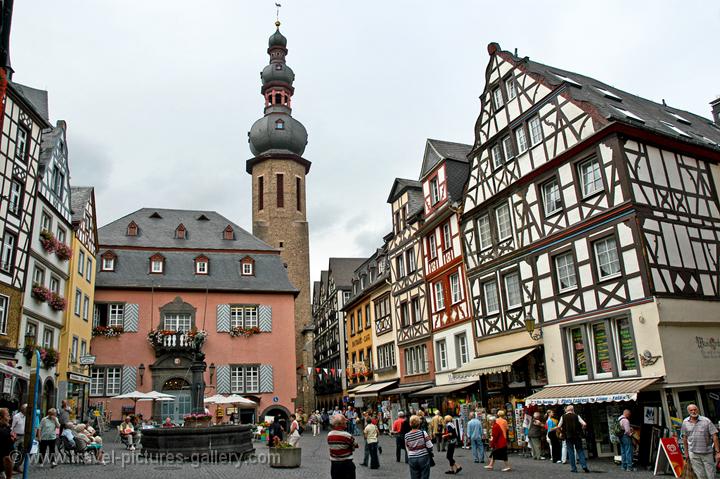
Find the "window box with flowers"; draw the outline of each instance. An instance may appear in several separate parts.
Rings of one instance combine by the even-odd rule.
[[[237,326],[230,329],[229,333],[231,337],[249,337],[262,332],[258,327],[254,327],[246,328],[239,326]]]
[[[117,337],[124,333],[124,328],[121,326],[95,326],[92,331],[92,336],[95,337],[99,336],[108,337]]]
[[[59,352],[53,348],[47,347],[42,347],[38,345],[27,347],[23,350],[23,355],[28,362],[31,362],[36,350],[40,352],[41,365],[46,369],[50,369],[58,364],[60,357]]]
[[[58,243],[53,233],[45,229],[40,232],[40,242],[44,250],[48,253],[55,253],[56,249]]]
[[[199,350],[207,339],[207,331],[194,329],[190,331],[182,331],[155,329],[149,332],[147,336],[147,340],[154,348],[175,349],[190,349]]]
[[[66,307],[66,301],[63,297],[56,293],[52,292],[51,291],[50,296],[47,300],[51,308],[56,311],[64,311]]]
[[[44,302],[48,301],[53,293],[47,288],[37,283],[32,286],[31,294],[33,298],[40,302]]]
[[[207,427],[211,425],[212,417],[210,414],[202,413],[192,413],[194,414],[185,415],[183,419],[184,419],[184,427]]]
[[[58,241],[56,245],[55,253],[58,258],[63,261],[69,261],[72,257],[72,250],[71,246],[65,244]]]

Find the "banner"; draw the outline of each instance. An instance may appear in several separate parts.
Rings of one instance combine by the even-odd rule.
[[[673,473],[676,478],[681,477],[684,469],[684,459],[676,438],[673,437],[669,438],[660,438],[660,446],[658,449],[654,471],[654,475],[658,475],[658,473],[664,473],[665,467],[669,464]]]

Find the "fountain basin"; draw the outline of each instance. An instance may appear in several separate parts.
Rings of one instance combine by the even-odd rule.
[[[254,453],[254,448],[252,442],[252,430],[250,425],[217,425],[219,426],[196,427],[156,428],[142,430],[142,453],[150,456],[161,457],[172,456],[177,458],[181,457],[192,460],[213,462],[223,460],[234,461],[241,460]]]

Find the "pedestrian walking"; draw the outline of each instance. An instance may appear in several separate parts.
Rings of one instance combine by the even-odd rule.
[[[290,419],[291,420],[290,429],[288,435],[288,443],[293,447],[297,447],[300,439],[300,425],[297,419],[296,414],[291,414]]]
[[[495,416],[490,416],[488,419],[491,437],[490,442],[490,448],[492,449],[489,464],[483,467],[489,470],[493,470],[496,461],[504,461],[505,467],[501,470],[504,472],[508,472],[512,470],[511,466],[508,459],[507,448],[507,437],[500,423]]]
[[[625,409],[622,415],[617,419],[619,423],[621,431],[620,439],[621,465],[623,471],[633,471],[633,448],[632,437],[633,431],[630,422],[631,411],[629,409]]]
[[[716,462],[720,462],[720,444],[718,438],[718,428],[706,417],[700,415],[698,407],[694,404],[689,404],[687,408],[689,416],[682,421],[681,432],[685,453],[691,464],[693,471],[698,479],[715,479],[716,475]]]
[[[558,422],[552,409],[547,412],[546,426],[547,428],[547,438],[551,453],[551,458],[554,463],[561,463],[561,458],[562,446],[557,434],[557,426]]]
[[[430,429],[436,445],[439,452],[445,452],[445,444],[442,438],[443,434],[444,426],[444,420],[439,411],[435,411],[435,414],[432,420]]]
[[[364,428],[363,433],[365,440],[364,459],[362,465],[367,467],[369,465],[370,469],[378,469],[379,467],[378,442],[379,430],[377,426],[377,419],[372,418],[368,425]]]
[[[356,470],[353,461],[353,452],[358,446],[352,435],[346,431],[347,423],[346,417],[339,413],[333,415],[330,419],[331,430],[327,436],[331,465],[331,479],[356,479]]]
[[[583,431],[587,425],[583,419],[575,413],[573,405],[568,405],[565,410],[565,414],[560,419],[558,427],[562,432],[567,448],[567,453],[571,468],[571,472],[577,472],[576,454],[582,468],[586,474],[590,472],[587,466],[586,458],[582,442]]]
[[[481,421],[478,418],[475,413],[470,413],[470,419],[467,425],[467,435],[470,442],[473,459],[475,463],[484,463],[485,454],[483,440],[483,430]]]
[[[61,400],[61,407],[58,411],[58,420],[60,423],[61,433],[65,426],[66,423],[70,422],[70,415],[71,409],[68,404],[67,400]]]
[[[542,460],[546,459],[541,455],[542,447],[542,436],[545,434],[540,412],[535,411],[533,414],[528,433],[528,437],[531,445],[532,456],[534,460]]]
[[[312,430],[313,437],[315,437],[319,435],[320,431],[320,424],[321,420],[320,415],[318,410],[315,410],[311,415],[309,419],[309,420]]]
[[[417,416],[412,416],[409,421],[410,430],[405,436],[405,446],[408,456],[408,462],[411,479],[429,479],[433,455],[433,444],[428,433],[419,428],[423,419]]]
[[[458,474],[462,469],[462,467],[458,465],[454,459],[454,452],[457,445],[459,436],[458,435],[452,416],[448,415],[444,417],[445,426],[445,430],[443,437],[447,444],[447,448],[446,457],[449,463],[450,469],[445,474]]]
[[[405,436],[410,429],[408,421],[406,421],[403,410],[398,413],[398,418],[393,422],[392,429],[392,433],[395,437],[396,441],[396,462],[400,462],[401,455],[403,450],[405,451],[405,462],[408,463],[408,459],[407,450],[405,450]]]
[[[60,426],[57,416],[57,410],[54,408],[49,409],[47,414],[40,422],[39,428],[37,431],[37,437],[39,441],[39,449],[41,461],[41,464],[45,464],[49,460],[53,469],[57,464],[55,454],[56,450],[55,449],[57,438],[57,430],[59,430]],[[47,453],[49,449],[49,458]]]
[[[11,424],[10,411],[6,408],[0,408],[0,458],[2,458],[2,469],[5,475],[5,479],[12,479],[14,463],[11,453],[12,454],[16,438],[14,433],[11,428]]]
[[[348,431],[352,436],[356,435],[356,430],[355,426],[356,416],[357,416],[353,406],[349,406],[345,414],[347,421],[347,425]]]
[[[15,438],[15,442],[14,446],[16,450],[20,451],[20,453],[24,453],[24,435],[25,429],[27,404],[22,404],[17,412],[12,416],[11,430]],[[20,466],[23,461],[17,460],[15,466],[15,471],[20,473]]]
[[[323,408],[320,416],[323,430],[324,431],[328,430],[329,426],[329,421],[330,417],[327,411]]]
[[[276,415],[269,427],[268,438],[268,443],[269,447],[274,447],[276,437],[279,442],[283,441],[283,436],[284,430],[281,423],[281,419],[279,415]]]

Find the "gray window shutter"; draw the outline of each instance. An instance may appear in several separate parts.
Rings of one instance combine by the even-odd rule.
[[[121,393],[123,394],[130,393],[136,390],[137,374],[137,368],[133,366],[123,366],[122,370],[121,385]]]
[[[231,382],[230,365],[220,365],[216,367],[216,392],[219,394],[231,394]]]
[[[261,332],[272,332],[272,307],[268,305],[260,305],[258,313],[259,323],[259,328]]]
[[[274,388],[273,373],[273,369],[272,365],[262,364],[259,368],[259,383],[260,393],[268,393],[273,392]]]
[[[217,328],[217,332],[230,332],[230,304],[218,304],[216,310],[217,314],[216,323]]]
[[[139,304],[125,304],[124,311],[124,332],[138,332],[139,314]]]

